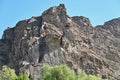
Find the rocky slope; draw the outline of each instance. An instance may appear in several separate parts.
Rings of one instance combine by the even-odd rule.
[[[3,37],[0,41],[0,66],[5,65],[7,65],[11,67],[16,69],[17,72],[22,71],[26,71],[31,78],[38,79],[40,70],[43,64],[48,64],[53,66],[56,65],[62,64],[66,64],[72,68],[78,74],[80,70],[85,70],[86,73],[90,74],[94,74],[99,76],[103,78],[108,78],[111,80],[120,80],[120,18],[117,18],[107,22],[106,21],[104,25],[100,25],[96,27],[92,27],[92,26],[88,18],[81,16],[68,17],[65,6],[62,4],[58,5],[60,6],[55,6],[50,8],[44,12],[43,13],[42,15],[37,17],[33,17],[29,19],[18,22],[15,27],[6,29],[4,32]]]

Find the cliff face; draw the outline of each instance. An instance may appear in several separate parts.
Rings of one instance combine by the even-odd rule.
[[[43,13],[42,15],[37,17],[33,17],[27,20],[25,20],[18,22],[14,28],[9,28],[4,31],[3,37],[0,41],[0,66],[4,65],[8,65],[11,67],[15,68],[18,72],[21,71],[26,71],[30,77],[35,78],[35,79],[39,78],[39,73],[42,65],[45,64],[53,65],[66,64],[76,71],[77,74],[81,70],[85,70],[86,73],[90,74],[94,74],[99,76],[103,78],[109,78],[112,80],[119,80],[120,78],[120,18],[114,19],[105,23],[104,25],[100,25],[96,27],[92,27],[91,23],[90,23],[89,19],[82,16],[69,17],[67,14],[65,6],[62,3],[58,6],[52,7],[44,12]]]

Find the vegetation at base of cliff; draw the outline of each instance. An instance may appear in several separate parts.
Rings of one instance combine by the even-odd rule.
[[[0,80],[29,80],[28,75],[25,73],[21,73],[17,76],[14,69],[12,69],[6,66],[3,66],[1,71],[0,69]]]
[[[20,73],[18,76],[17,80],[29,80],[28,75],[25,73]]]
[[[44,65],[41,72],[42,80],[104,80],[94,75],[87,75],[84,71],[80,71],[82,72],[78,75],[76,75],[74,71],[70,69],[67,65],[60,65],[52,67],[48,65]]]
[[[3,65],[2,70],[0,70],[0,80],[16,80],[17,78],[17,76],[14,69],[10,69],[9,67],[5,66],[4,67]]]
[[[40,76],[41,74],[41,79],[38,80],[104,80],[102,79],[101,79],[98,77],[94,75],[87,75],[84,71],[80,71],[82,72],[78,75],[76,75],[74,71],[70,69],[67,65],[63,65],[53,66],[53,67],[48,65],[44,65],[42,68],[41,72]],[[25,73],[21,73],[17,76],[14,69],[10,69],[9,67],[5,66],[4,65],[0,71],[0,80],[31,80],[27,77],[29,76]]]

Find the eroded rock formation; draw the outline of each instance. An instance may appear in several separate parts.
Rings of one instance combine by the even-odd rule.
[[[111,80],[119,80],[120,78],[120,18],[117,18],[107,22],[106,21],[104,25],[100,25],[96,27],[92,27],[92,26],[88,18],[81,16],[69,17],[67,14],[65,6],[62,4],[58,5],[60,6],[55,6],[45,11],[42,15],[37,17],[33,17],[29,19],[18,22],[15,27],[6,29],[4,32],[3,37],[0,41],[0,66],[4,65],[8,65],[16,69],[16,71],[26,71],[29,75],[31,77],[36,79],[39,78],[39,73],[42,65],[45,64],[53,65],[66,64],[76,71],[77,74],[81,70],[85,70],[86,73],[90,74],[94,74],[103,78],[108,78]]]

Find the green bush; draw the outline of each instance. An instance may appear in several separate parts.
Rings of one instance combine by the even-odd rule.
[[[83,71],[81,71],[80,75],[77,76],[76,80],[102,80],[100,78],[94,75],[88,75]]]
[[[20,73],[17,80],[29,80],[28,75],[25,73]]]
[[[4,67],[3,65],[2,70],[0,70],[0,80],[16,80],[17,78],[17,76],[14,69],[10,69],[9,67],[5,66]]]
[[[17,76],[14,69],[10,69],[9,67],[5,66],[3,66],[1,71],[0,69],[0,80],[29,80],[28,75],[25,73],[20,73],[19,76]]]
[[[42,80],[75,80],[76,76],[75,78],[75,74],[74,71],[73,71],[65,65],[63,65],[51,67],[47,65],[43,66],[43,67],[41,72]]]

